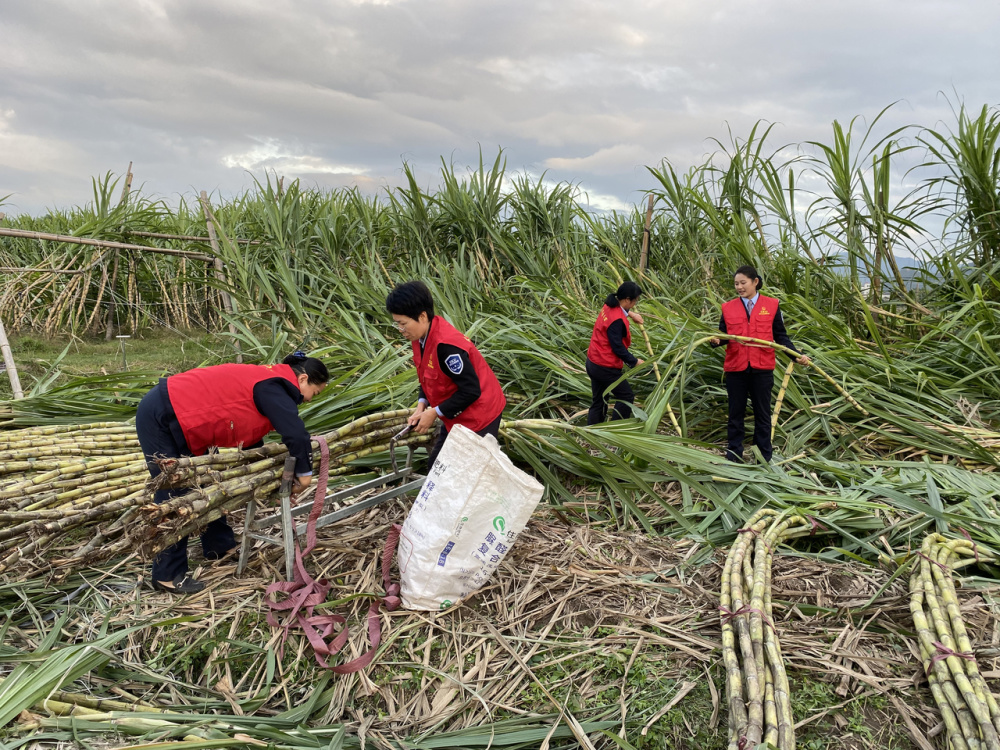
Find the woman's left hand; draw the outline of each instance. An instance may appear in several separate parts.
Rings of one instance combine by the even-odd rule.
[[[808,365],[811,360],[807,355],[801,355],[795,360],[798,364],[803,365]]]
[[[629,318],[633,320],[640,325],[644,325],[644,320],[640,313],[631,311],[629,313]]]

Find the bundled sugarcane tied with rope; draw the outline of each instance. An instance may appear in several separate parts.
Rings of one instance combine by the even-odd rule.
[[[138,525],[138,547],[145,556],[151,556],[230,511],[246,505],[251,497],[263,500],[276,496],[288,452],[279,442],[249,451],[223,451],[200,456],[158,460],[163,472],[149,484],[152,491],[165,487],[193,486],[191,491],[161,504],[146,503],[140,510],[146,523]],[[359,472],[358,468],[350,465],[353,461],[392,449],[428,444],[434,436],[411,433],[396,440],[392,440],[406,425],[410,410],[397,410],[365,416],[320,437],[327,442],[330,457],[328,476],[337,477]],[[313,469],[319,471],[319,460],[316,456]]]
[[[25,574],[35,574],[90,562],[133,551],[151,555],[228,512],[245,505],[252,495],[263,501],[275,495],[288,451],[281,443],[269,443],[254,450],[224,449],[198,456],[159,460],[164,472],[151,481],[131,423],[95,423],[82,425],[29,428],[5,432],[0,443],[0,574],[16,567]],[[343,477],[368,470],[350,464],[361,458],[389,451],[391,438],[406,424],[408,409],[368,415],[323,435],[330,447],[330,477]],[[189,487],[190,491],[158,506],[149,500],[158,488]],[[428,443],[432,436],[411,434],[393,443],[393,449]]]
[[[719,611],[721,616],[723,655],[726,672],[726,689],[729,708],[729,750],[750,750],[765,742],[781,750],[793,750],[795,743],[791,708],[789,684],[773,619],[771,593],[771,571],[775,546],[787,540],[815,533],[820,526],[814,519],[796,514],[785,514],[765,508],[754,514],[740,531],[730,550],[723,568]]]
[[[910,581],[910,609],[918,639],[919,653],[933,697],[942,715],[950,748],[957,750],[1000,750],[1000,707],[978,667],[969,636],[961,612],[953,576],[956,571],[983,562],[995,562],[994,558],[981,554],[977,545],[970,539],[947,539],[938,533],[926,536],[914,560]]]

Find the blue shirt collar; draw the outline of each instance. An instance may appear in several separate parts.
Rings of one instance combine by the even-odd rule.
[[[760,296],[758,291],[753,297],[748,300],[745,298],[743,298],[743,303],[745,308],[750,304],[756,306],[759,296]]]

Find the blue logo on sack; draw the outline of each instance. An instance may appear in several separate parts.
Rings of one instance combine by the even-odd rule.
[[[445,362],[446,365],[451,372],[456,375],[461,374],[464,368],[463,360],[459,354],[453,354],[446,357]]]
[[[455,545],[455,542],[448,542],[439,556],[439,559],[437,564],[441,567],[445,566],[448,555]]]

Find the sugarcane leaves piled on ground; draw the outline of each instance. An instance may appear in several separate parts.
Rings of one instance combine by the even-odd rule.
[[[623,529],[636,524],[656,533],[684,536],[713,544],[727,544],[740,524],[762,507],[813,512],[824,503],[835,502],[838,508],[824,511],[825,522],[835,534],[823,554],[831,559],[846,556],[875,560],[885,552],[884,544],[905,548],[914,535],[921,536],[937,523],[966,528],[978,543],[1000,548],[1000,476],[996,472],[976,473],[955,466],[922,460],[910,461],[847,462],[802,455],[775,459],[770,465],[729,463],[711,447],[688,439],[646,432],[646,425],[634,419],[583,427],[557,420],[512,420],[501,425],[501,437],[508,454],[528,464],[546,486],[548,501],[561,511],[595,525],[609,524]]]
[[[138,525],[139,550],[150,557],[230,511],[245,506],[252,496],[262,501],[275,493],[279,486],[287,450],[279,443],[248,451],[215,453],[202,456],[158,460],[163,471],[152,484],[152,489],[171,486],[188,486],[193,483],[203,485],[161,504],[148,504],[141,509],[146,522]],[[326,440],[329,450],[329,476],[336,477],[358,470],[348,465],[353,461],[398,447],[422,445],[431,441],[432,435],[409,434],[396,441],[392,440],[406,425],[410,410],[397,410],[363,417],[321,437]],[[314,449],[314,472],[319,470],[319,451]]]
[[[954,572],[971,565],[995,560],[981,555],[978,547],[969,539],[947,539],[939,534],[928,534],[913,564],[910,582],[910,608],[918,637],[920,654],[933,696],[944,720],[950,747],[959,750],[1000,750],[1000,708],[978,668],[970,640],[963,620],[953,577]]]

